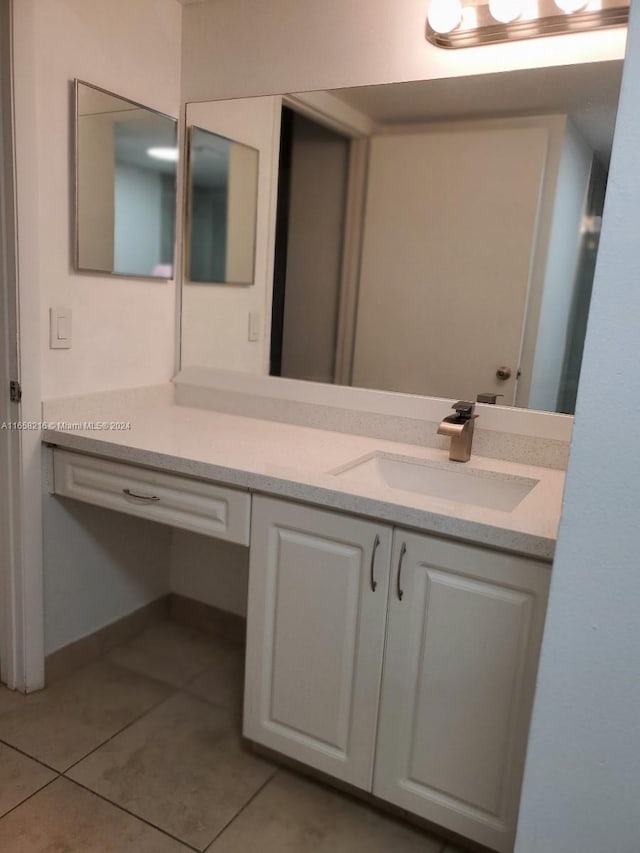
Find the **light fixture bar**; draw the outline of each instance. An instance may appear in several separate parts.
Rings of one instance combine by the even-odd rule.
[[[628,23],[629,11],[629,0],[597,0],[598,9],[595,2],[591,2],[582,10],[570,13],[562,11],[554,0],[538,0],[538,13],[534,18],[526,14],[511,23],[499,23],[491,14],[488,3],[466,7],[474,10],[473,25],[467,24],[464,16],[461,24],[451,32],[439,33],[427,22],[426,37],[429,42],[439,47],[448,49],[470,47],[540,37],[579,32],[603,28],[623,26]]]

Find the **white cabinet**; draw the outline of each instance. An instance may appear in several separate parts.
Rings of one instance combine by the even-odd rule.
[[[531,560],[455,542],[396,530],[394,537],[393,575],[390,588],[383,676],[373,793],[407,810],[502,852],[512,849],[549,578],[548,567]]]
[[[391,542],[391,527],[256,495],[253,507],[248,612],[244,733],[248,738],[368,791],[371,786],[383,652]]]
[[[512,848],[549,578],[548,564],[400,529],[393,531],[393,559],[390,527],[341,514],[257,496],[253,505],[249,596],[244,733],[250,739],[350,783],[400,807],[504,853]]]

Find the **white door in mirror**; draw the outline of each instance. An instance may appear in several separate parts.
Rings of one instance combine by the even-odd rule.
[[[50,310],[50,349],[67,349],[72,347],[72,312],[70,307],[52,307]]]

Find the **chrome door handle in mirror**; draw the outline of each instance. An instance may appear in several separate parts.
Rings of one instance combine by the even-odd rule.
[[[506,366],[500,366],[496,371],[496,377],[500,380],[506,381],[511,377],[512,371],[510,367]]]

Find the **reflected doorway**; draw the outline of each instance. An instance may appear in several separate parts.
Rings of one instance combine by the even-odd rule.
[[[336,351],[345,223],[345,207],[347,196],[351,139],[285,106],[282,111],[279,172],[270,368],[271,375],[305,380],[334,383],[336,371]]]

